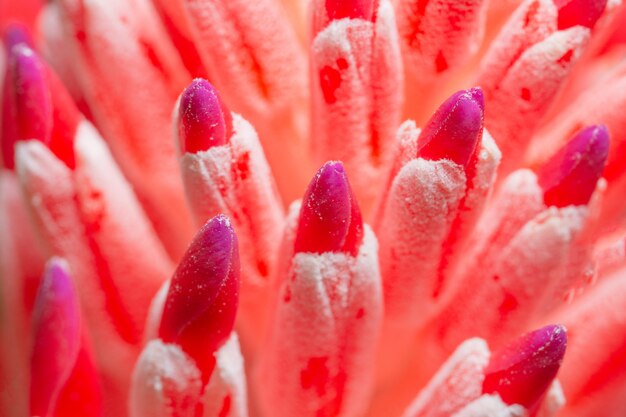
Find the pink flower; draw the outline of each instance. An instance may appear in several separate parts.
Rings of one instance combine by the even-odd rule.
[[[489,2],[482,0],[311,0],[307,8],[304,0],[57,0],[43,5],[33,1],[4,5],[3,28],[0,212],[0,414],[10,416],[378,417],[621,416],[626,412],[626,248],[626,115],[624,29],[626,8],[620,0],[536,0]]]

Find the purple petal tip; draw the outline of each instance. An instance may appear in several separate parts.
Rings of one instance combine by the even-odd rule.
[[[484,111],[484,98],[482,90],[478,87],[473,89],[459,91],[446,100],[438,109],[427,123],[419,137],[419,145],[418,156],[430,160],[448,159],[460,165],[467,167],[475,152],[478,143],[482,135]]]
[[[595,189],[597,182],[601,176],[608,156],[610,142],[608,130],[604,125],[596,125],[585,128],[577,134],[538,171],[538,181],[544,192],[544,204],[551,206],[564,207],[570,205],[583,205],[588,203]]]
[[[221,100],[216,90],[208,81],[199,78],[194,80],[182,93],[179,106],[179,127],[180,147],[181,151],[193,153],[207,150],[212,147],[226,144],[232,134],[232,120],[231,113]]]
[[[311,252],[315,253],[336,252],[344,252],[356,256],[363,237],[363,224],[360,210],[350,186],[347,176],[342,163],[337,161],[330,161],[322,166],[309,185],[303,199],[298,228],[295,243],[295,252]]]
[[[225,342],[233,329],[239,298],[239,260],[237,239],[229,219],[223,215],[218,215],[207,222],[196,235],[180,262],[171,281],[165,304],[158,335],[166,342],[179,344],[197,363],[200,369],[205,372],[214,352]]]
[[[485,371],[485,379],[483,383],[483,393],[498,393],[503,401],[509,404],[519,404],[530,410],[534,409],[555,377],[563,360],[567,344],[567,333],[565,327],[561,325],[550,325],[526,334],[502,349],[492,354],[490,361]]]
[[[25,25],[17,22],[13,22],[6,26],[3,39],[5,47],[7,54],[15,46],[22,43],[32,48],[33,44],[32,38],[28,29]]]
[[[55,400],[55,396],[67,377],[69,372],[73,366],[80,347],[81,340],[80,319],[80,310],[76,292],[72,283],[64,261],[54,257],[47,265],[41,285],[35,303],[35,330],[31,360],[31,380],[30,400],[32,415],[47,415]]]

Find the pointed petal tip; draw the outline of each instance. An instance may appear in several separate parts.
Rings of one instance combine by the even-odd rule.
[[[373,20],[375,16],[375,12],[376,0],[325,0],[326,13],[331,21],[346,18],[354,19]]]
[[[232,134],[232,115],[220,98],[216,89],[206,80],[197,77],[181,94],[179,109],[179,132],[181,153],[187,152],[194,153],[207,150],[212,147],[227,144]]]
[[[298,227],[294,247],[296,252],[311,252],[315,253],[336,252],[343,252],[355,256],[357,253],[363,238],[363,223],[359,207],[351,188],[343,164],[338,161],[329,161],[322,166],[309,185],[303,198]]]
[[[428,160],[449,159],[465,168],[472,159],[479,141],[482,135],[484,115],[484,96],[480,86],[466,90],[461,90],[454,94],[441,105],[425,126],[419,138],[419,145],[418,156]]]
[[[166,299],[159,329],[159,338],[168,343],[176,343],[195,360],[202,371],[208,371],[214,352],[224,343],[233,329],[239,300],[239,283],[240,277],[238,247],[237,239],[230,221],[225,215],[218,215],[207,222],[196,235],[174,274]]]
[[[12,93],[17,136],[17,140],[32,139],[37,139],[47,144],[52,130],[52,108],[50,99],[47,89],[47,81],[45,76],[43,63],[32,49],[24,44],[17,44],[9,51],[9,61],[10,71],[13,77],[11,89]]]
[[[605,10],[607,4],[607,0],[553,0],[558,10],[558,29],[563,30],[575,26],[583,26],[592,29]]]
[[[31,359],[31,385],[30,389],[31,409],[34,415],[47,415],[55,400],[55,394],[60,390],[73,366],[79,350],[81,337],[80,322],[80,311],[77,295],[73,285],[65,262],[56,257],[47,263],[35,303],[34,325],[35,329]]]
[[[11,22],[5,27],[4,31],[3,40],[5,47],[7,55],[15,45],[22,44],[22,43],[32,48],[33,48],[33,43],[31,34],[27,26],[21,23],[17,22]]]
[[[477,86],[463,91],[463,89],[461,92],[469,95],[473,100],[479,107],[484,114],[485,101],[484,94],[484,93],[481,87]]]
[[[483,384],[483,393],[497,393],[508,404],[520,404],[530,411],[536,406],[556,376],[564,357],[567,345],[567,331],[563,325],[550,325],[526,334],[498,351],[494,352],[485,371],[485,378]]]
[[[538,173],[538,183],[544,191],[544,201],[546,205],[551,206],[564,207],[570,205],[584,205],[588,203],[602,174],[608,157],[610,141],[608,129],[603,125],[594,125],[583,129],[575,135],[572,139],[541,167]]]
[[[46,265],[44,277],[37,297],[36,306],[35,334],[31,359],[30,415],[101,415],[102,405],[102,396],[99,375],[93,360],[92,354],[81,324],[81,312],[77,293],[73,285],[68,265],[62,258],[52,258]]]
[[[12,79],[12,84],[9,88],[10,99],[14,109],[13,113],[16,129],[16,141],[23,140],[38,140],[45,144],[51,151],[71,169],[75,168],[74,141],[74,134],[82,117],[62,83],[34,50],[24,43],[20,43],[11,49],[9,62]]]

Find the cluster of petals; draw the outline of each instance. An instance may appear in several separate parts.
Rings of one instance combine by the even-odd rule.
[[[626,52],[626,2],[616,0],[23,0],[0,3],[0,394],[0,416],[19,417],[623,417],[626,413]]]

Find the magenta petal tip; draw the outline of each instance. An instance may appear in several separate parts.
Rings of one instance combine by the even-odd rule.
[[[22,43],[32,48],[33,47],[33,43],[31,35],[27,27],[20,23],[16,22],[12,22],[5,28],[4,33],[3,39],[6,51],[9,52],[15,46]]]
[[[493,353],[485,372],[485,378],[483,384],[483,393],[497,393],[508,404],[519,404],[530,410],[534,409],[556,376],[562,362],[567,344],[567,333],[565,327],[561,325],[550,325],[526,334],[502,349]]]
[[[159,330],[159,337],[165,342],[178,344],[195,360],[202,371],[207,371],[206,362],[212,355],[228,338],[233,328],[239,300],[239,287],[240,271],[237,239],[229,219],[223,215],[218,215],[207,222],[196,235],[180,262],[171,281],[165,303]]]
[[[194,153],[207,150],[212,147],[226,144],[232,134],[232,120],[231,113],[221,100],[216,90],[208,81],[199,78],[194,80],[183,92],[180,98],[179,111],[179,132],[181,152]]]
[[[446,100],[437,110],[427,123],[420,135],[418,156],[428,160],[448,159],[460,165],[467,166],[475,152],[478,143],[482,135],[484,112],[484,98],[482,90],[477,88],[459,91]]]
[[[551,206],[564,207],[570,205],[583,205],[588,203],[602,174],[608,155],[610,143],[608,129],[602,125],[596,125],[585,128],[577,134],[538,171],[538,181],[544,192],[544,204]]]
[[[30,391],[31,415],[48,415],[55,406],[56,397],[65,383],[77,357],[81,342],[80,311],[77,295],[64,262],[57,258],[53,258],[46,266],[45,273],[35,303],[35,330],[31,360],[31,387]]]
[[[311,252],[315,253],[336,252],[344,252],[356,256],[363,237],[363,223],[359,207],[352,191],[342,163],[337,161],[331,161],[324,164],[317,173],[309,185],[303,198],[295,244],[295,252]]]
[[[554,3],[558,9],[558,29],[563,30],[571,27],[580,25],[589,28],[593,28],[605,9],[608,0],[554,0]]]
[[[40,59],[32,49],[24,44],[18,44],[11,49],[9,60],[13,77],[13,83],[15,114],[15,120],[18,140],[27,139],[36,139],[48,144],[51,133],[53,120],[52,107],[45,74],[45,69]]]

